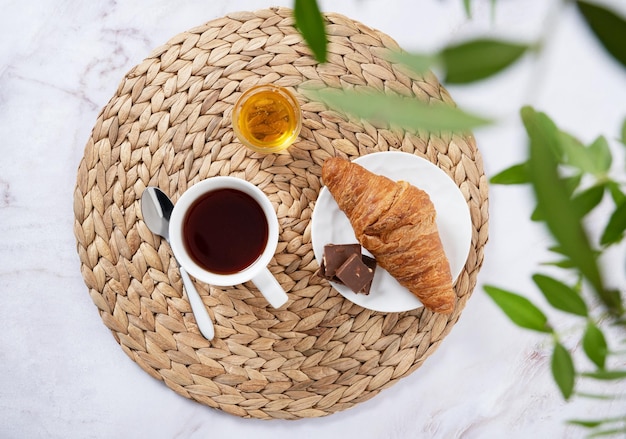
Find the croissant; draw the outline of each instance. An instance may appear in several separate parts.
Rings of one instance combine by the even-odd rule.
[[[361,245],[373,254],[379,265],[418,298],[426,308],[439,313],[448,314],[453,311],[456,295],[453,289],[449,264],[442,245],[435,220],[436,211],[427,193],[404,181],[395,182],[387,177],[375,174],[357,164],[338,157],[326,159],[322,169],[322,179],[340,208],[347,216]]]

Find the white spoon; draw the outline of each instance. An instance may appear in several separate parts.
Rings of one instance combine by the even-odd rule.
[[[169,221],[174,206],[172,202],[165,193],[155,187],[147,187],[142,194],[141,201],[141,208],[143,219],[151,232],[162,237],[169,243]],[[206,339],[211,340],[214,338],[214,326],[206,308],[190,277],[183,267],[179,265],[179,269],[181,276],[196,322],[201,333]]]

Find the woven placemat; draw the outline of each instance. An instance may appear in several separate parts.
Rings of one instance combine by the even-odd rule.
[[[176,36],[130,71],[99,115],[78,170],[74,196],[75,232],[83,279],[103,321],[127,355],[145,371],[181,395],[241,417],[293,419],[322,416],[348,408],[366,400],[416,370],[451,331],[475,286],[487,237],[488,209],[487,182],[473,137],[404,132],[350,119],[298,94],[299,85],[342,87],[370,86],[422,99],[453,102],[434,75],[418,76],[384,60],[385,48],[398,48],[392,38],[338,14],[326,14],[330,44],[329,63],[318,66],[294,27],[291,9],[277,8],[229,15]],[[400,313],[380,313],[361,308],[347,300],[314,274],[318,267],[312,249],[310,220],[321,185],[321,164],[334,154],[352,158],[375,151],[400,150],[429,159],[454,179],[468,202],[473,226],[472,243],[468,260],[455,286],[459,301],[452,316],[438,315],[423,309]],[[155,184],[175,200],[192,184],[215,175],[235,175],[258,185],[270,198],[277,211],[281,229],[278,248],[270,268],[288,292],[289,302],[279,310],[270,307],[251,283],[218,289],[199,282],[195,284],[216,325],[216,338],[209,342],[200,335],[181,283],[178,268],[167,243],[150,232],[142,220],[139,201],[144,188]],[[293,89],[302,104],[304,122],[299,141],[284,154],[263,155],[251,152],[237,142],[230,127],[231,107],[242,91],[257,83],[274,83]]]

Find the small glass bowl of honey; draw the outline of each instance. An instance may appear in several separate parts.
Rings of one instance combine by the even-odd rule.
[[[245,145],[253,151],[264,153],[274,153],[288,148],[297,138],[301,129],[302,119],[300,106],[294,95],[287,89],[279,86],[268,84],[270,85],[256,85],[245,91],[235,103],[232,115],[232,125],[237,138]]]

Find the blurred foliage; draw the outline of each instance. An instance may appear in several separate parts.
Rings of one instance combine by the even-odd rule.
[[[320,10],[316,1],[308,0],[294,0],[294,7],[295,25],[307,43],[317,61],[325,64],[327,55],[327,38],[325,30],[324,20],[321,14]]]
[[[549,116],[530,107],[523,107],[519,113],[528,137],[527,160],[505,169],[490,179],[491,184],[516,185],[531,185],[537,205],[530,219],[544,223],[555,242],[548,250],[559,259],[545,264],[562,275],[555,276],[540,272],[534,274],[532,279],[550,307],[579,319],[580,346],[593,368],[589,370],[575,362],[564,342],[559,328],[550,323],[546,313],[522,294],[488,284],[484,289],[502,311],[519,327],[552,335],[551,371],[556,385],[566,400],[574,396],[610,400],[618,395],[593,394],[576,391],[581,380],[614,381],[626,379],[623,352],[616,345],[626,342],[626,322],[623,293],[606,285],[599,262],[608,249],[623,243],[626,226],[626,186],[624,169],[614,171],[611,144],[626,146],[626,119],[615,142],[601,135],[587,146],[572,134],[559,129]],[[446,105],[428,105],[418,101],[367,89],[356,91],[351,89],[335,90],[305,90],[309,96],[322,101],[332,108],[371,121],[413,130],[450,131],[466,131],[495,121]],[[440,70],[443,84],[470,84],[493,77],[517,62],[531,51],[540,54],[546,42],[541,39],[531,44],[497,39],[479,38],[445,46],[435,53],[389,53],[389,60],[423,75],[435,68]],[[626,68],[626,20],[608,7],[588,1],[562,0],[562,7],[574,7],[592,35],[616,63]],[[326,62],[326,36],[324,20],[315,0],[294,0],[296,24],[319,63]],[[587,428],[591,436],[623,435],[626,431],[626,414],[594,420],[571,420],[572,424]],[[585,219],[604,201],[611,203],[610,212],[601,227],[599,242],[591,240]],[[462,6],[469,20],[472,16],[472,0],[462,0]],[[494,17],[497,2],[490,0]],[[612,340],[609,335],[614,333],[622,340]]]
[[[362,88],[358,91],[341,89],[326,89],[316,90],[301,90],[309,97],[323,102],[335,109],[349,114],[359,113],[361,117],[376,123],[384,123],[406,129],[414,129],[416,125],[416,119],[420,121],[418,127],[429,131],[452,130],[459,130],[463,131],[492,123],[489,119],[467,113],[458,108],[443,104],[435,105],[429,104],[419,100],[396,95],[384,95],[372,88]]]
[[[625,341],[626,326],[623,293],[606,286],[598,264],[601,257],[612,247],[622,243],[626,226],[626,217],[623,213],[626,208],[625,186],[623,170],[616,170],[617,178],[611,176],[612,153],[606,138],[600,137],[586,145],[559,129],[548,116],[527,106],[520,111],[529,139],[528,161],[507,168],[491,178],[491,182],[497,184],[531,184],[538,205],[533,216],[547,226],[555,242],[550,251],[560,259],[546,264],[560,269],[560,278],[540,272],[533,275],[533,281],[549,305],[554,309],[571,315],[580,321],[573,326],[584,352],[594,369],[588,370],[575,364],[571,354],[561,341],[561,332],[572,333],[572,328],[560,330],[549,322],[544,312],[536,305],[518,293],[488,285],[484,287],[486,292],[512,321],[522,328],[551,333],[554,342],[551,365],[554,380],[565,399],[574,396],[580,380],[595,380],[608,381],[625,379],[624,352],[618,352],[619,344]],[[589,428],[592,435],[614,435],[626,433],[626,416],[587,421],[573,420],[573,424]],[[600,241],[594,243],[588,233],[585,220],[605,199],[610,203],[608,216],[601,227]],[[532,325],[519,324],[519,315],[541,315],[544,320],[535,317]],[[610,340],[611,333],[618,333],[617,340]],[[626,146],[623,134],[618,142]],[[598,396],[578,393],[579,396],[594,397]]]

